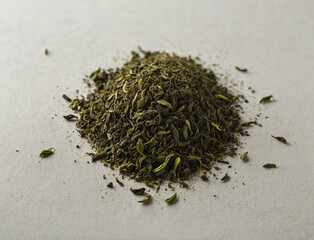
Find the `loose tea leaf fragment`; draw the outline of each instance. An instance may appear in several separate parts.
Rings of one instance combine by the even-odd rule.
[[[285,138],[281,136],[276,136],[270,135],[277,140],[286,144],[287,144],[287,142]]]
[[[170,204],[175,202],[177,198],[177,193],[176,193],[169,198],[164,201],[169,204]]]
[[[264,168],[277,168],[276,164],[270,163],[263,165]]]
[[[260,101],[260,103],[265,103],[270,101],[273,96],[274,95],[268,95],[270,96],[263,97]]]
[[[46,150],[44,150],[40,153],[39,157],[41,158],[45,158],[53,154],[54,148],[53,147]]]

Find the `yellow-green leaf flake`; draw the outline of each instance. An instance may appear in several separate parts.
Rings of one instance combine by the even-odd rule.
[[[78,110],[77,109],[79,105],[79,100],[77,99],[73,99],[70,104],[69,107],[70,108],[74,110]]]
[[[270,163],[263,165],[264,168],[277,168],[276,164]]]
[[[177,128],[172,125],[173,131],[173,135],[175,140],[179,142],[180,138],[179,132],[178,132]]]
[[[188,140],[188,129],[187,125],[184,125],[182,130],[184,138],[186,139],[184,140]]]
[[[286,144],[287,144],[287,142],[285,138],[281,136],[276,136],[270,135],[277,140]]]
[[[142,98],[139,100],[138,100],[137,104],[137,108],[140,109],[144,108],[146,104],[146,98],[144,97]]]
[[[168,102],[165,100],[159,100],[156,102],[162,105],[169,107],[167,108],[172,108],[172,105]]]
[[[185,120],[185,122],[189,129],[192,134],[192,131],[190,123],[188,120]]]
[[[177,198],[177,193],[174,194],[174,195],[164,201],[169,204],[170,204],[174,202]]]
[[[54,147],[53,149],[53,147],[46,150],[44,150],[40,153],[39,157],[41,158],[45,158],[53,154]]]
[[[262,103],[269,102],[273,96],[274,95],[271,95],[267,96],[261,99],[259,103]]]
[[[138,82],[139,90],[142,91],[142,86],[143,80],[141,77]]]
[[[122,89],[124,93],[127,93],[128,91],[127,92],[126,87],[128,83],[128,81],[125,81],[125,82]]]
[[[151,197],[151,195],[149,195],[145,196],[142,200],[137,201],[140,203],[148,203],[150,201]]]
[[[180,163],[181,159],[180,157],[177,157],[174,162],[174,170],[175,172],[177,168]]]
[[[241,160],[242,158],[242,160],[246,158],[248,154],[248,152],[243,153],[240,157]]]
[[[140,163],[138,164],[142,164],[143,160],[144,160],[148,157],[146,156],[141,156],[143,157],[139,158],[138,162]]]
[[[224,100],[228,100],[229,99],[225,96],[220,94],[216,94],[216,97]]]
[[[219,125],[212,122],[211,121],[211,125],[214,126],[217,130],[222,131],[219,126]]]
[[[142,139],[139,138],[136,146],[137,147],[137,151],[143,156],[145,156],[144,151],[144,147]]]

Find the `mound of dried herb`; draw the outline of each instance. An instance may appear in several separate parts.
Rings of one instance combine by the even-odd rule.
[[[105,70],[99,69],[91,74],[90,78],[94,81],[96,87],[93,92],[80,99],[73,99],[69,107],[78,112],[80,116],[76,125],[81,136],[86,137],[96,152],[92,161],[102,160],[112,167],[118,167],[121,173],[139,181],[143,180],[149,185],[159,184],[163,180],[179,181],[188,179],[191,175],[202,169],[209,170],[215,161],[223,158],[228,154],[232,155],[235,147],[239,142],[238,135],[244,133],[239,114],[239,98],[231,94],[226,87],[220,85],[216,76],[213,71],[204,67],[189,57],[180,57],[174,54],[170,55],[163,52],[150,52],[140,51],[143,53],[132,52],[132,58],[121,67],[114,70]]]

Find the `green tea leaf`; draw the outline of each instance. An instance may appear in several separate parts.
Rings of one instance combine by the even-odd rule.
[[[185,120],[185,122],[189,129],[191,134],[192,134],[192,131],[190,123],[188,120]]]
[[[171,157],[172,156],[167,156],[164,162],[165,163],[163,163],[158,167],[153,170],[154,173],[160,172],[162,170],[166,167]]]
[[[62,98],[69,102],[70,102],[73,100],[70,98],[65,94],[64,95],[63,93]]]
[[[69,115],[63,116],[67,121],[74,121],[78,120],[78,117],[74,115],[70,114]]]
[[[156,102],[162,105],[169,107],[167,108],[172,108],[172,105],[168,102],[165,100],[159,100]]]
[[[216,123],[211,122],[211,125],[215,127],[218,131],[222,131],[219,126],[220,125],[214,124]]]
[[[145,188],[131,189],[133,188],[130,189],[133,194],[138,195],[144,195],[146,189]]]
[[[144,147],[142,139],[139,138],[136,147],[137,145],[137,151],[143,156],[145,156],[144,151]]]
[[[148,157],[146,156],[141,156],[143,157],[139,158],[138,163],[141,164],[142,164],[143,160],[144,160]]]
[[[262,166],[265,168],[277,168],[276,164],[269,163]]]
[[[259,103],[262,103],[269,102],[273,96],[274,95],[271,95],[267,96],[261,99]]]
[[[174,203],[174,202],[177,198],[177,193],[176,193],[169,198],[164,201],[169,204]]]
[[[116,181],[120,186],[124,187],[123,181],[122,183],[118,178],[117,179],[116,177]]]
[[[92,78],[99,74],[101,70],[99,67],[97,70],[91,73],[90,78]]]
[[[111,182],[110,181],[107,185],[108,188],[113,188],[113,183]]]
[[[129,92],[126,90],[126,87],[128,83],[128,81],[125,81],[125,82],[122,89],[123,92],[125,93]]]
[[[140,109],[144,108],[146,104],[146,100],[147,101],[145,97],[143,99],[142,97],[139,101],[138,99],[137,106],[137,108]]]
[[[243,153],[240,157],[241,160],[242,158],[242,160],[246,158],[247,158],[248,152]]]
[[[180,163],[181,159],[180,157],[177,157],[174,162],[174,170],[175,172],[177,168]]]
[[[173,124],[172,126],[173,134],[175,140],[178,142],[180,141],[180,136],[178,131],[176,127],[175,128]]]
[[[77,110],[79,105],[79,100],[77,99],[73,99],[70,104],[69,107],[70,108],[74,110]]]
[[[270,135],[277,140],[286,144],[287,144],[287,142],[285,138],[281,136],[276,136]]]
[[[148,203],[151,199],[151,195],[148,195],[146,196],[141,200],[137,202],[141,203]]]
[[[45,55],[48,55],[49,53],[47,47],[45,50]]]
[[[156,132],[156,136],[165,135],[169,134],[171,131],[170,130],[168,131],[159,131],[157,134]]]
[[[142,86],[143,80],[141,77],[138,81],[139,90],[142,91]]]
[[[220,179],[224,182],[228,182],[230,180],[230,176],[229,178],[228,174],[225,174],[223,178]]]
[[[183,131],[183,135],[186,141],[187,139],[188,141],[188,129],[187,125],[184,125],[183,128],[182,133]]]
[[[239,124],[241,125],[245,125],[256,124],[256,121],[244,121]]]
[[[229,99],[225,96],[220,94],[216,94],[216,97],[224,100],[228,100]]]
[[[41,158],[45,158],[53,154],[54,147],[53,149],[53,147],[46,150],[44,150],[40,153],[39,157]]]
[[[241,68],[237,66],[235,66],[235,69],[241,72],[246,72],[249,71],[245,68]]]

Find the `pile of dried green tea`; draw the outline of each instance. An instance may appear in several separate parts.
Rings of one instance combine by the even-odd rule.
[[[148,186],[163,180],[181,182],[201,170],[209,170],[217,160],[221,160],[227,155],[233,155],[235,147],[239,144],[239,135],[245,133],[239,114],[241,108],[239,104],[239,97],[230,93],[227,88],[219,84],[217,77],[212,70],[205,68],[190,57],[180,57],[174,54],[171,55],[163,52],[142,52],[132,52],[132,58],[121,67],[114,70],[105,70],[99,69],[92,73],[90,77],[95,83],[95,89],[85,97],[72,100],[70,107],[78,112],[80,116],[76,126],[82,137],[86,137],[96,152],[92,159],[94,161],[100,161],[120,170],[120,173],[138,181],[145,181]]]

